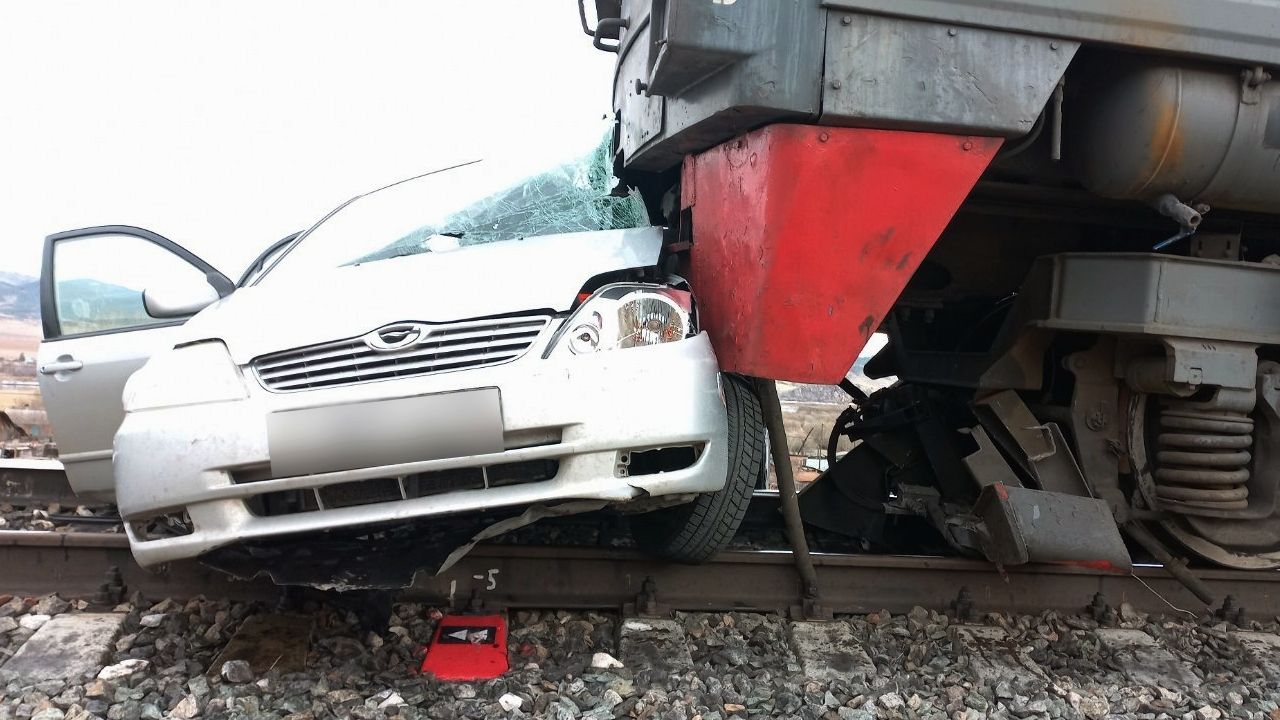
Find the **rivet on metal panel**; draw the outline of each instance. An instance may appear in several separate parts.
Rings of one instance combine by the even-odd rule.
[[[842,82],[837,79],[830,82],[830,87],[837,90],[842,88]]]
[[[821,142],[826,142],[829,140],[830,136],[828,133],[824,132],[819,134],[818,139]]]
[[[962,149],[965,151],[970,151],[973,147],[973,142],[965,140],[962,145]]]
[[[852,24],[853,19],[851,15],[846,15],[841,18],[841,24],[847,26]]]
[[[948,36],[953,37],[957,36],[957,30],[954,28],[948,28],[947,32]]]
[[[1057,51],[1059,48],[1059,44],[1056,42],[1050,42],[1049,47],[1051,51]]]

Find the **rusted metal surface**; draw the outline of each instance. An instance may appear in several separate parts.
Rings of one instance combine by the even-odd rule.
[[[1032,129],[1080,45],[1070,40],[872,15],[831,12],[827,23],[821,124],[923,129],[945,132],[1021,137]]]
[[[1273,39],[1280,33],[1280,15],[1273,0],[1133,0],[1122,2],[1114,0],[1012,0],[994,5],[986,0],[823,0],[826,8],[917,18],[935,22],[1003,29],[1183,54],[1238,60],[1249,60],[1269,64],[1280,63],[1280,48]]]
[[[999,147],[1001,139],[928,133],[774,124],[687,159],[682,170],[682,206],[693,211],[692,284],[697,287],[701,325],[709,332],[722,370],[769,378],[834,384],[843,377]]]
[[[1122,428],[1119,410],[1119,389],[1111,374],[1115,343],[1114,338],[1102,337],[1091,349],[1071,354],[1067,359],[1067,366],[1076,379],[1070,404],[1071,426],[1075,436],[1075,449],[1081,471],[1093,494],[1107,502],[1117,522],[1122,523],[1128,519],[1129,505],[1119,483],[1119,468],[1113,448],[1118,447]]]
[[[1213,66],[1165,57],[1138,57],[1121,53],[1096,53],[1072,67],[1067,96],[1068,151],[1072,154],[1082,186],[1104,197],[1137,199],[1154,204],[1161,213],[1178,220],[1185,230],[1194,231],[1206,204],[1218,208],[1274,212],[1279,206],[1280,148],[1268,141],[1267,128],[1280,113],[1276,110],[1280,89],[1261,68],[1243,71],[1238,65]],[[1192,202],[1196,210],[1178,201]]]
[[[139,567],[131,556],[126,536],[114,533],[68,533],[21,531],[0,531],[0,568],[4,569],[3,584],[7,593],[33,595],[57,592],[66,597],[89,597],[95,593],[111,567],[119,567],[126,586],[131,590],[142,590],[147,596],[184,598],[202,594],[210,596],[251,599],[276,597],[280,591],[268,582],[245,583],[232,581],[228,576],[196,564],[174,566],[161,572],[150,572]]]
[[[442,577],[421,578],[406,595],[427,602],[465,607],[473,596],[486,607],[616,608],[635,602],[646,579],[653,578],[658,604],[669,609],[786,611],[799,602],[795,565],[789,552],[726,552],[704,566],[666,563],[631,552],[585,548],[480,546]],[[1139,567],[1130,575],[1108,574],[1080,567],[1026,566],[1001,573],[988,563],[958,558],[814,554],[823,593],[822,603],[836,612],[905,611],[916,605],[941,609],[966,587],[978,611],[1027,612],[1053,609],[1078,612],[1099,591],[1113,604],[1128,602],[1140,611],[1171,612],[1168,602],[1196,613],[1205,609],[1193,596],[1159,567]],[[163,574],[145,572],[131,562],[123,537],[111,535],[0,532],[0,566],[7,570],[0,592],[19,594],[58,592],[67,597],[92,595],[110,565],[120,565],[130,591],[142,591],[145,596],[185,598],[200,594],[241,599],[273,599],[280,590],[266,581],[234,582],[215,572],[190,563],[175,563]],[[1202,569],[1198,574],[1221,595],[1233,593],[1251,616],[1264,617],[1280,613],[1280,574]]]
[[[972,513],[983,521],[978,543],[985,557],[1006,566],[1037,562],[1080,566],[1111,572],[1128,572],[1133,564],[1107,505],[1100,499],[1019,487],[1008,487],[993,483],[982,491]]]
[[[778,483],[780,507],[784,521],[790,549],[802,584],[804,614],[806,618],[819,614],[817,605],[820,594],[820,587],[815,568],[812,561],[798,502],[796,484],[787,448],[786,432],[775,381],[759,380],[757,386],[767,430],[768,443]]]
[[[703,149],[770,122],[804,122],[814,120],[820,112],[826,12],[817,2],[725,2],[625,0],[618,11],[629,23],[621,35],[621,50],[613,81],[613,106],[620,116],[618,145],[629,170],[660,171],[677,167],[688,152]]]
[[[628,0],[609,10],[627,24],[620,32],[620,56],[613,80],[613,108],[621,116],[619,145],[626,171],[656,172],[674,168],[688,152],[702,151],[752,128],[780,122],[814,122],[821,113],[824,123],[919,129],[925,124],[973,134],[997,127],[1010,137],[1024,130],[1045,105],[1076,47],[1119,47],[1168,60],[1186,57],[1215,59],[1235,73],[1242,66],[1259,68],[1280,64],[1280,6],[1273,0],[1011,0],[996,4],[983,0],[807,0],[800,2],[706,2],[695,0]],[[1054,158],[1074,156],[1070,137],[1062,147],[1060,132],[1073,126],[1067,122],[1046,121]],[[1251,132],[1250,153],[1232,154],[1233,167],[1263,167]],[[1230,195],[1274,192],[1236,181],[1237,172],[1222,172],[1222,179],[1235,187]],[[1073,107],[1070,99],[1053,103],[1053,115]],[[1266,137],[1280,136],[1277,122]],[[1119,137],[1120,126],[1108,126]]]

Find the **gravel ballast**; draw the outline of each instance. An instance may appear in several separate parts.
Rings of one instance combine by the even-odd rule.
[[[1087,615],[983,616],[962,625],[945,615],[919,607],[904,616],[884,612],[838,618],[827,625],[795,625],[781,616],[749,613],[680,613],[660,621],[583,611],[514,611],[509,614],[511,671],[498,680],[446,684],[416,672],[441,612],[418,604],[397,603],[385,629],[364,630],[355,611],[332,604],[311,602],[294,609],[311,620],[311,641],[304,672],[257,671],[244,661],[227,662],[211,675],[216,658],[247,616],[274,611],[265,605],[198,599],[183,603],[135,598],[111,610],[128,614],[101,667],[75,678],[23,685],[0,664],[0,720],[212,718],[428,718],[441,720],[502,718],[720,720],[774,717],[813,720],[1044,718],[1215,720],[1228,717],[1280,720],[1280,667],[1267,640],[1279,630],[1273,621],[1243,628],[1180,617],[1149,617],[1121,607],[1105,628]],[[9,658],[49,617],[92,609],[83,601],[58,598],[11,598],[0,594],[0,660]],[[646,648],[647,637],[668,645]]]

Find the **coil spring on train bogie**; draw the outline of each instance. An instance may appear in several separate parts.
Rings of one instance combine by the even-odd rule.
[[[1251,453],[1254,423],[1247,413],[1229,411],[1206,411],[1186,403],[1171,403],[1162,409],[1160,433],[1157,438],[1156,468],[1154,473],[1156,495],[1169,509],[1192,515],[1204,510],[1214,514],[1224,511],[1245,510],[1248,506]]]

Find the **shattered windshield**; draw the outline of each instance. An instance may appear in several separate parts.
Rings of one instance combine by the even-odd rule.
[[[452,250],[471,245],[550,234],[640,227],[649,224],[643,201],[637,192],[614,188],[607,138],[588,155],[538,174],[521,179],[505,176],[502,169],[484,161],[475,161],[432,172],[367,193],[350,200],[316,224],[265,275],[264,283],[286,277],[302,278],[317,270],[376,262],[409,255]]]

